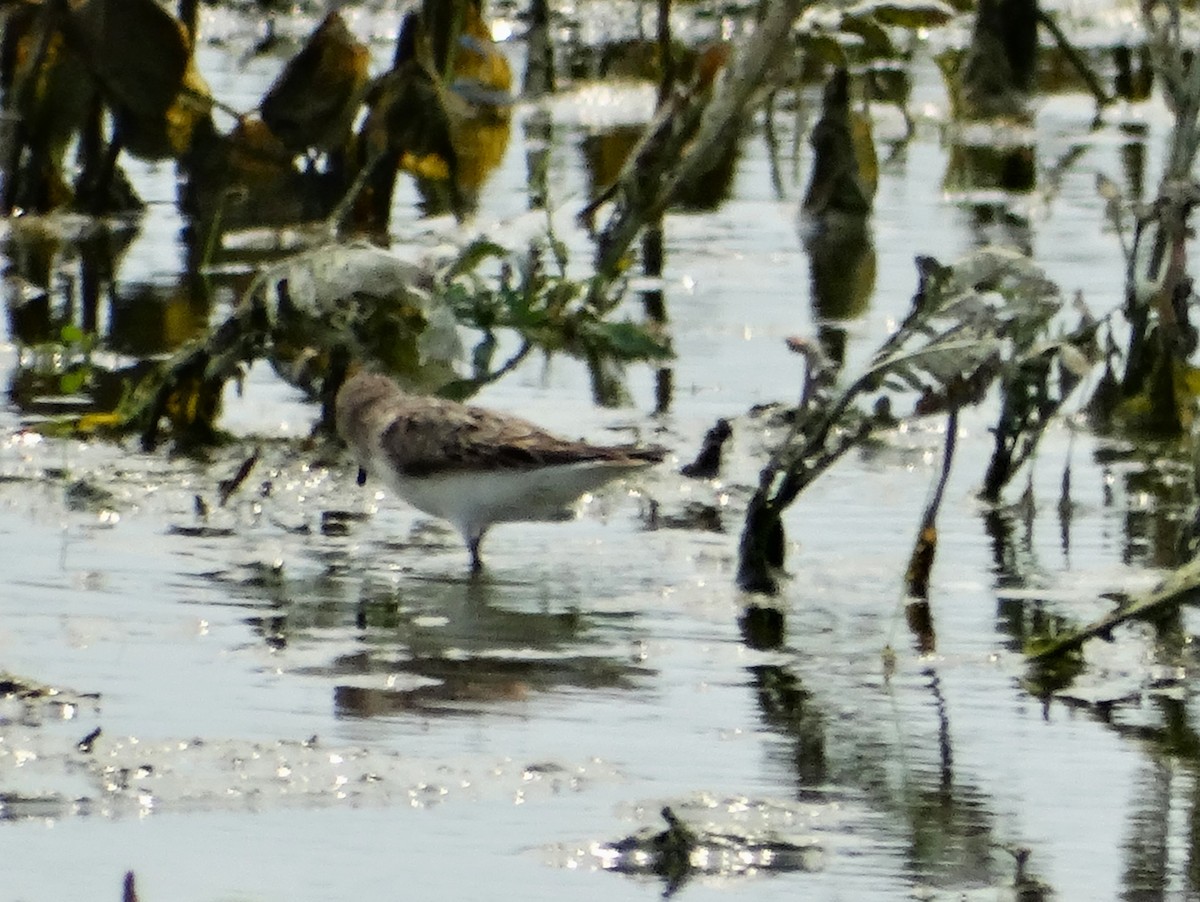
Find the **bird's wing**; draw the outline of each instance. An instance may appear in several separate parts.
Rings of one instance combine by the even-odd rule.
[[[523,419],[449,401],[423,398],[398,412],[382,432],[381,443],[390,461],[399,472],[414,476],[453,470],[488,469],[530,469],[542,466],[597,460],[628,460],[627,449],[595,445],[561,438]]]

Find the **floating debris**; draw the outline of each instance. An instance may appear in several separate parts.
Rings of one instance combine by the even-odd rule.
[[[590,759],[582,763],[483,759],[476,757],[424,759],[389,751],[325,745],[313,737],[300,741],[250,742],[231,739],[166,739],[150,741],[133,737],[112,737],[96,728],[82,742],[37,728],[23,729],[0,720],[0,775],[7,789],[0,793],[0,820],[55,819],[79,816],[142,816],[160,811],[264,809],[268,807],[324,807],[332,805],[398,805],[422,808],[464,797],[475,802],[486,797],[527,801],[596,782],[618,780],[618,771],[602,760]]]
[[[694,460],[680,469],[682,475],[699,479],[711,479],[719,475],[722,461],[722,453],[724,446],[734,433],[728,419],[720,418],[706,433],[700,450]]]
[[[823,849],[814,842],[794,842],[768,832],[717,831],[684,822],[668,804],[659,812],[668,825],[666,830],[645,829],[610,843],[602,843],[592,851],[604,870],[633,874],[653,874],[664,882],[663,897],[674,895],[690,879],[698,876],[721,877],[751,876],[760,873],[782,873],[794,871],[819,871],[823,864]]]
[[[0,703],[14,702],[20,707],[14,713],[8,705],[0,704],[0,727],[12,722],[19,722],[28,726],[40,724],[47,719],[68,720],[73,719],[80,709],[97,710],[100,693],[81,693],[38,683],[9,673],[0,672]]]

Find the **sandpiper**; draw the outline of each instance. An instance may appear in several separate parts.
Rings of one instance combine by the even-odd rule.
[[[361,371],[348,378],[336,396],[336,426],[358,459],[360,485],[368,472],[390,485],[398,495],[423,512],[449,521],[460,531],[470,552],[472,571],[481,570],[480,544],[488,528],[496,522],[561,520],[571,518],[571,504],[584,494],[616,478],[664,459],[665,448],[624,445],[597,445],[561,438],[517,417],[451,401],[406,393],[387,376]]]

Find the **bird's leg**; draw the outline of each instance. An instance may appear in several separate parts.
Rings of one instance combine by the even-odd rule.
[[[477,575],[483,571],[483,565],[480,548],[484,532],[481,530],[477,532],[472,532],[467,535],[466,539],[471,561],[471,570],[472,574]]]

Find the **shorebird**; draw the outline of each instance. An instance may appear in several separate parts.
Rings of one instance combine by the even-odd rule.
[[[460,531],[469,551],[473,573],[482,570],[481,542],[490,525],[500,522],[561,520],[571,518],[571,504],[584,494],[614,479],[663,460],[665,449],[657,446],[599,445],[559,437],[521,418],[447,400],[406,393],[387,376],[362,371],[351,376],[338,391],[335,404],[337,430],[358,459],[360,485],[368,472],[389,485],[400,497],[423,512],[450,522]]]

